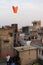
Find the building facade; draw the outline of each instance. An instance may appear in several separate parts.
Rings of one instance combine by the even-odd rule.
[[[34,61],[35,63],[38,58],[38,49],[36,47],[30,46],[22,46],[20,47],[15,47],[14,50],[18,51],[21,63],[21,65],[29,65],[33,64]]]
[[[17,40],[18,42],[18,25],[17,24],[13,24],[10,26],[5,26],[1,28],[0,29],[0,55],[2,58],[6,58],[4,57],[8,54],[11,56],[13,56],[13,47],[17,46],[18,45]]]

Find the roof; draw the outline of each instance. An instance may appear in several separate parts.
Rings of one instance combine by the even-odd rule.
[[[41,23],[40,19],[39,21],[35,21],[35,19],[32,23],[34,24],[39,23]]]
[[[30,45],[35,47],[39,49],[43,49],[43,43],[41,44],[40,42],[40,44],[32,42],[31,43]]]
[[[38,49],[36,47],[30,46],[23,46],[19,47],[14,47],[14,49],[16,49],[18,51],[26,51],[34,49]]]

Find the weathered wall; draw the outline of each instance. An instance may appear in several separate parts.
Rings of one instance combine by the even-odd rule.
[[[16,42],[18,38],[16,34],[16,38],[14,38],[14,33],[17,34],[17,29],[18,29],[17,25],[13,24],[12,25],[8,27],[8,26],[1,28],[0,29],[0,51],[1,49],[0,54],[1,58],[6,58],[4,57],[8,54],[12,56],[13,56],[13,49],[15,42],[14,44],[14,39],[16,39]]]
[[[37,60],[38,56],[38,49],[31,46],[22,46],[24,47],[20,47],[16,48],[18,47],[14,48],[19,52],[20,62],[21,60],[21,65],[29,65],[35,61]]]
[[[30,64],[36,60],[37,58],[37,51],[35,50],[31,50],[29,51],[30,50],[21,52],[20,53],[21,65],[26,65]]]

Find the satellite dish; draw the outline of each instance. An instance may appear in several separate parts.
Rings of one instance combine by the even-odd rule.
[[[18,11],[18,6],[12,6],[14,14],[15,13],[19,12]]]

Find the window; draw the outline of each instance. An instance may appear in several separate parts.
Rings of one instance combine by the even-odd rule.
[[[32,39],[34,39],[34,36],[32,36]]]
[[[14,38],[16,38],[16,34],[14,34]]]
[[[30,36],[29,38],[29,42],[31,40]]]
[[[37,39],[37,36],[34,38]]]
[[[9,34],[12,38],[13,34],[13,33],[9,33]]]
[[[37,36],[32,36],[32,39],[37,39]]]
[[[17,32],[17,29],[15,27],[15,32]]]
[[[37,25],[37,22],[34,22],[33,24],[34,26]]]
[[[16,43],[16,39],[14,39],[14,43]]]
[[[9,40],[4,40],[4,43],[9,43]]]

